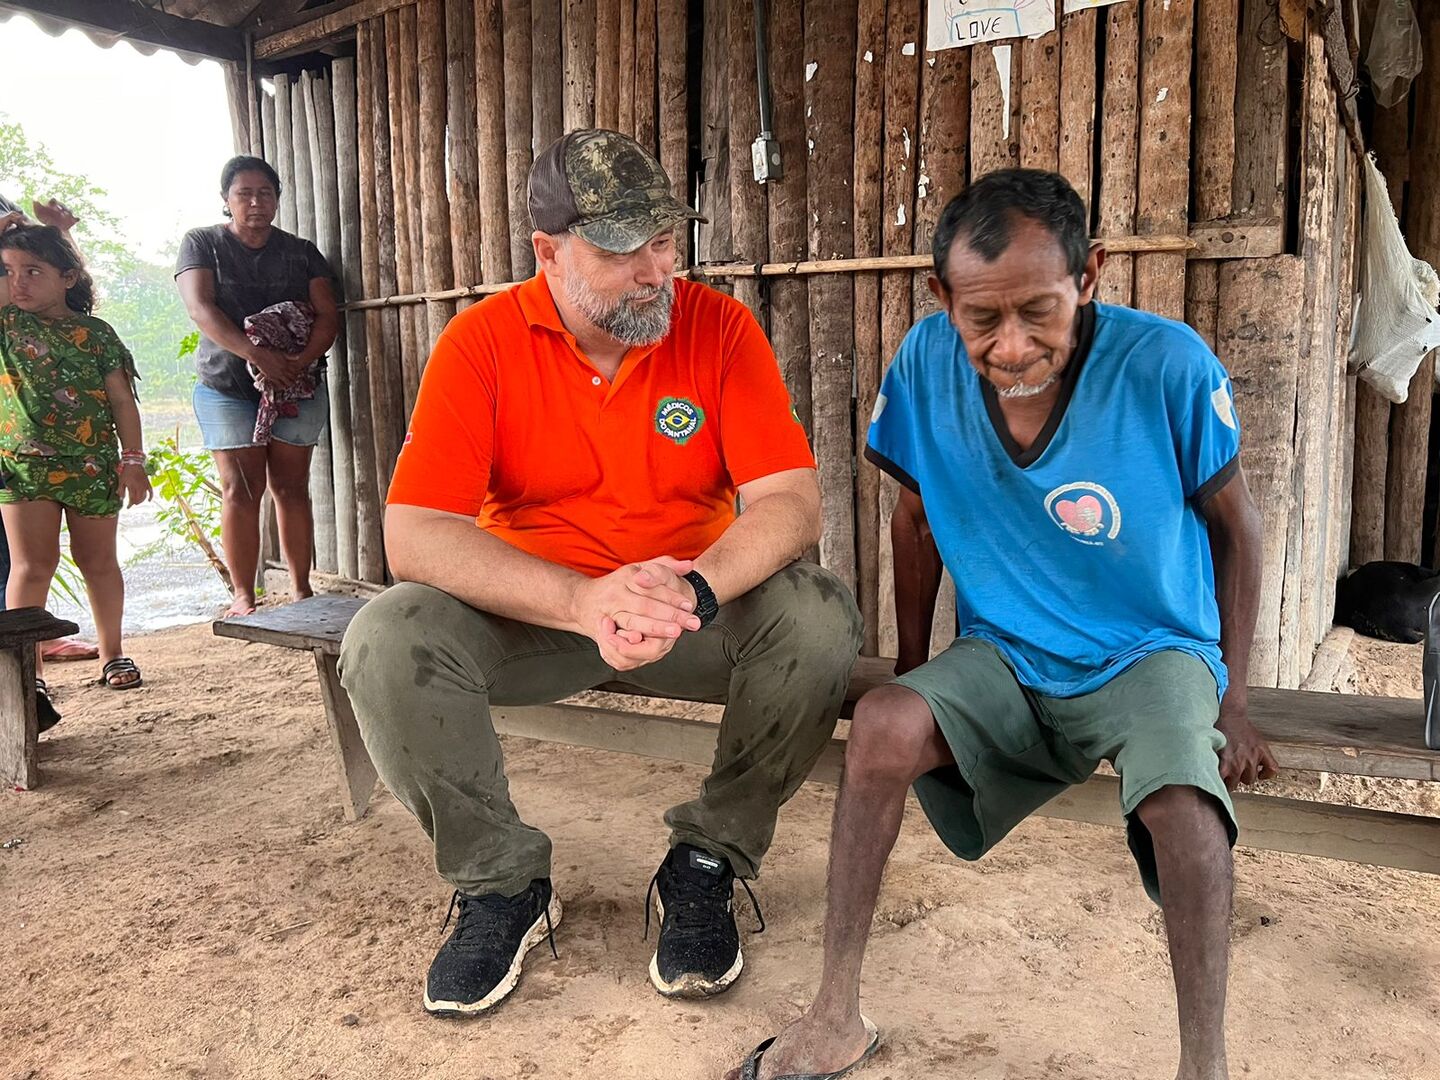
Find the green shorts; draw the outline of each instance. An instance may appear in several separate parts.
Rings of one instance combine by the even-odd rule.
[[[106,517],[118,515],[122,502],[116,456],[104,452],[75,457],[43,457],[0,452],[0,503],[47,501],[55,502],[88,517]]]
[[[954,853],[965,860],[977,860],[1021,821],[1071,785],[1085,782],[1102,760],[1110,762],[1121,778],[1121,806],[1126,818],[1129,843],[1148,895],[1160,902],[1153,843],[1134,811],[1146,797],[1165,786],[1191,786],[1210,794],[1223,809],[1232,847],[1238,834],[1233,806],[1220,775],[1218,753],[1226,741],[1216,727],[1219,703],[1215,678],[1202,659],[1171,650],[1150,655],[1092,693],[1072,698],[1046,697],[1022,686],[995,646],[977,639],[959,638],[944,653],[894,681],[924,697],[958,764],[931,772],[914,783],[917,797],[939,836]]]

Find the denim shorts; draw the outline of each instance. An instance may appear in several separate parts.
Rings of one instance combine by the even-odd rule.
[[[255,446],[254,431],[259,403],[233,396],[198,382],[192,394],[193,407],[202,434],[204,449],[211,451],[238,449]],[[299,416],[277,418],[272,427],[272,440],[292,445],[310,447],[316,445],[324,432],[329,416],[328,391],[326,381],[322,378],[318,381],[314,398],[298,401]]]

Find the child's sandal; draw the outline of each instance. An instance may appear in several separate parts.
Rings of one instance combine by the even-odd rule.
[[[127,657],[118,657],[104,664],[100,683],[114,690],[125,690],[140,687],[143,681],[140,671],[134,661]]]
[[[43,679],[36,677],[37,732],[43,733],[51,729],[60,721],[61,717],[49,698],[48,687]]]

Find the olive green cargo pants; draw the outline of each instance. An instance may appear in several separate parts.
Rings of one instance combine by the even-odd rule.
[[[669,809],[670,844],[688,843],[729,859],[737,875],[754,877],[770,844],[779,808],[801,785],[832,735],[860,640],[861,620],[849,591],[832,574],[810,563],[795,563],[722,608],[715,621],[699,632],[686,632],[661,661],[620,675],[608,666],[588,637],[526,624],[477,610],[441,591],[413,583],[398,584],[367,604],[352,622],[343,644],[340,667],[364,740],[382,780],[419,821],[434,842],[437,871],[464,893],[514,895],[550,872],[551,844],[547,835],[523,821],[512,802],[489,706],[549,703],[607,682],[621,682],[660,696],[726,703],[713,767],[696,798]]]

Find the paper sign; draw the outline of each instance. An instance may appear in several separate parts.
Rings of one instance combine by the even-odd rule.
[[[929,0],[927,47],[929,51],[973,45],[984,42],[1022,37],[1034,37],[1054,30],[1056,26],[1055,0]]]
[[[1123,2],[1123,0],[1064,0],[1063,12],[1066,14],[1108,6],[1116,3]]]

